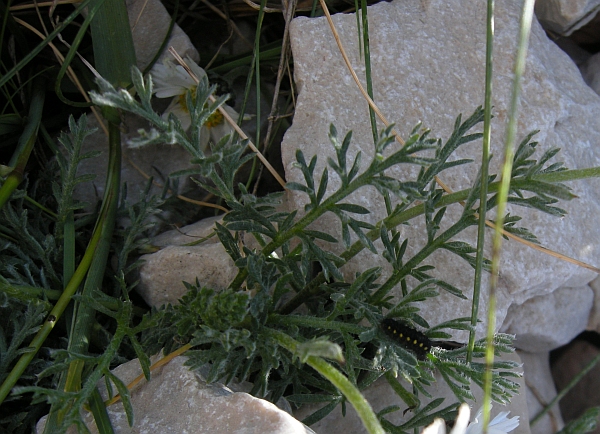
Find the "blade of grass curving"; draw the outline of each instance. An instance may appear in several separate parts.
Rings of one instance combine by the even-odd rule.
[[[48,37],[32,50],[26,56],[5,74],[0,79],[0,87],[4,86],[9,81],[41,52],[46,46],[52,40],[69,25],[70,25],[72,21],[80,15],[83,10],[89,6],[94,0],[85,0],[79,4],[75,11],[69,15],[66,19],[47,36]]]
[[[367,0],[361,0],[361,15],[362,33],[365,69],[365,75],[367,88],[367,92],[371,99],[374,99],[373,92],[372,72],[371,68],[370,47],[368,16]],[[374,143],[377,143],[378,139],[377,126],[375,113],[372,107],[369,105],[369,116],[371,127]]]
[[[260,144],[260,136],[261,130],[260,126],[261,122],[261,86],[260,63],[260,39],[263,21],[265,13],[264,10],[266,6],[266,0],[261,0],[256,29],[255,33],[254,50],[254,65],[255,85],[256,111],[255,115],[256,119],[256,130],[255,143]],[[254,178],[257,164],[257,160],[255,157],[252,161],[251,169],[246,182],[246,189],[248,189]],[[243,120],[243,116],[240,116],[239,120]],[[247,96],[249,92],[245,92]]]
[[[97,0],[90,9],[84,21],[81,25],[73,41],[70,45],[69,50],[62,63],[55,82],[55,91],[60,100],[66,104],[76,107],[88,107],[92,105],[89,101],[82,103],[70,100],[63,95],[61,87],[61,84],[64,77],[73,60],[77,54],[77,50],[86,34],[88,28],[93,21],[96,14],[103,5],[104,0]]]
[[[71,80],[80,92],[84,99],[89,102],[90,100],[85,90],[71,67],[67,66],[68,75]],[[38,36],[43,40],[47,39],[40,31],[33,27],[29,24],[15,17],[15,21],[29,30]],[[58,49],[53,43],[49,42],[48,45],[53,51],[56,57],[60,63],[64,63],[65,60],[62,54]],[[108,135],[108,132],[102,120],[95,107],[92,107],[92,110],[101,128],[105,131],[106,135]],[[64,102],[69,102],[65,98]],[[86,103],[84,106],[90,105]]]
[[[89,10],[89,12],[81,26],[73,41],[69,46],[69,50],[62,62],[61,67],[57,75],[55,83],[55,91],[60,100],[66,104],[75,107],[89,107],[93,104],[87,100],[83,103],[70,100],[62,94],[61,83],[70,66],[73,60],[77,54],[77,50],[86,34],[89,26],[93,20],[97,12],[102,6],[103,1],[96,1],[93,6]]]
[[[469,334],[467,357],[467,363],[471,362],[475,339],[475,328],[477,324],[481,282],[483,270],[485,233],[487,209],[488,184],[490,152],[492,95],[493,57],[494,23],[494,0],[487,0],[486,29],[486,75],[485,80],[484,123],[482,157],[482,161],[480,171],[480,180],[481,178],[479,215],[477,241],[476,263],[474,279],[474,287],[472,303],[471,320],[472,329]]]
[[[17,147],[9,163],[12,170],[0,188],[0,210],[5,204],[23,179],[25,169],[34,145],[37,139],[38,131],[41,120],[45,97],[45,78],[39,75],[34,81],[29,110],[27,123],[22,134],[19,139]]]
[[[492,384],[492,367],[494,359],[494,352],[493,341],[495,332],[496,316],[496,292],[499,276],[499,265],[502,242],[502,232],[510,184],[516,137],[518,117],[518,105],[520,94],[520,84],[525,65],[529,38],[533,14],[534,0],[525,0],[520,21],[514,72],[512,92],[507,125],[502,173],[498,195],[498,205],[492,249],[492,259],[488,313],[487,341],[486,346],[486,372],[484,386],[483,411],[483,433],[487,432],[490,419]]]
[[[362,396],[360,392],[342,373],[320,357],[311,355],[306,358],[306,363],[328,380],[342,393],[353,406],[363,423],[365,427],[370,434],[378,433],[385,433],[371,406],[366,399]],[[281,346],[297,356],[300,343],[295,340],[286,334],[282,332],[264,328],[265,335],[273,339]]]

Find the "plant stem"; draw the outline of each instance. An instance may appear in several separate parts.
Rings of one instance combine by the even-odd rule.
[[[383,434],[385,433],[371,406],[356,387],[338,370],[321,358],[314,356],[308,356],[306,363],[318,372],[335,386],[348,400],[354,407],[367,430],[371,434]],[[295,354],[299,343],[285,333],[271,329],[265,328],[264,333],[293,354]]]
[[[490,418],[492,386],[492,369],[494,358],[494,347],[493,343],[496,323],[496,293],[499,277],[499,265],[502,242],[502,233],[508,195],[510,188],[518,119],[518,105],[520,93],[520,81],[524,71],[529,37],[533,13],[534,0],[525,0],[521,17],[517,50],[514,71],[514,76],[512,93],[508,119],[500,188],[498,194],[498,203],[492,249],[492,261],[488,307],[487,341],[486,348],[486,369],[484,385],[483,412],[483,432],[487,433]]]
[[[488,184],[490,152],[491,130],[492,90],[493,66],[494,13],[494,0],[487,0],[487,6],[486,29],[486,68],[485,91],[484,114],[484,124],[482,158],[480,173],[481,184],[478,215],[484,217],[479,219],[478,224],[477,242],[476,263],[474,279],[474,285],[471,315],[471,323],[472,329],[469,333],[468,349],[467,354],[467,363],[471,362],[475,339],[475,329],[477,324],[481,283],[483,271],[484,254],[485,232],[487,209]]]
[[[14,191],[22,181],[27,163],[36,141],[39,127],[41,120],[45,97],[45,78],[39,75],[34,81],[27,122],[23,132],[19,139],[17,147],[9,163],[13,169],[0,188],[0,209],[2,209]]]

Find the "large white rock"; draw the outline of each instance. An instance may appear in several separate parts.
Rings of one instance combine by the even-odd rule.
[[[171,16],[160,1],[154,0],[145,1],[141,0],[126,0],[138,66],[142,70],[146,68],[156,55],[160,54],[159,62],[167,56],[172,57],[166,50],[159,53],[160,48],[166,38],[171,20]],[[182,57],[189,56],[195,61],[199,61],[199,54],[184,31],[175,22],[166,47],[173,46]]]
[[[600,1],[596,0],[537,0],[535,6],[535,12],[538,18],[546,28],[554,32],[564,35],[569,35],[593,19],[600,9]]]
[[[370,45],[375,101],[386,117],[397,124],[397,129],[405,136],[419,120],[437,136],[447,139],[458,114],[470,115],[477,106],[483,104],[485,68],[485,3],[464,0],[415,2],[404,0],[369,6]],[[294,122],[286,134],[282,151],[287,181],[303,182],[302,174],[294,165],[296,148],[302,149],[307,159],[317,154],[319,158],[315,173],[320,175],[328,156],[334,156],[327,134],[333,122],[342,136],[351,129],[354,134],[349,157],[362,150],[364,168],[372,155],[372,137],[368,117],[368,107],[352,80],[324,18],[297,18],[292,22],[291,37],[295,66],[295,78],[299,91]],[[519,140],[532,130],[539,129],[537,158],[545,150],[555,147],[563,149],[557,158],[573,169],[600,165],[600,98],[584,83],[578,70],[566,54],[549,41],[540,25],[534,20],[522,89],[519,122]],[[504,243],[497,311],[497,326],[501,326],[511,303],[521,304],[533,297],[550,293],[559,288],[584,286],[596,275],[592,272],[533,250],[512,241]],[[546,247],[597,265],[600,252],[598,226],[594,223],[599,211],[600,181],[576,181],[570,185],[581,199],[558,204],[569,212],[563,220],[524,208],[510,207],[509,212],[523,217],[522,225],[532,230]],[[510,97],[515,46],[521,7],[518,1],[496,1],[496,35],[494,53],[494,118],[492,128],[492,173],[498,172]],[[436,275],[456,285],[469,297],[472,292],[473,271],[463,260],[447,252],[438,252],[427,261],[437,267]],[[423,305],[422,313],[431,324],[470,314],[470,302],[443,294]],[[454,158],[473,158],[476,163],[446,171],[440,177],[455,191],[469,187],[477,172],[481,143],[472,143],[459,149]],[[333,18],[351,62],[360,77],[365,77],[364,62],[360,59],[355,16],[339,14]],[[382,199],[373,189],[362,189],[350,199],[372,211],[367,220],[374,222],[386,215]],[[425,237],[421,217],[410,222],[411,226],[398,228],[409,240],[408,259],[424,244]],[[347,277],[376,265],[387,267],[385,260],[368,252],[363,252],[342,270]],[[318,229],[329,231],[341,239],[338,220],[327,216],[319,222]],[[307,196],[289,193],[289,209],[303,209]],[[458,240],[475,242],[475,229],[459,235]],[[329,194],[340,180],[330,171]],[[460,209],[458,205],[449,208],[447,215],[456,216]],[[480,312],[486,312],[487,303],[485,295]],[[477,326],[480,336],[486,321]],[[457,334],[454,339],[464,340],[465,334]],[[397,170],[388,172],[393,176],[401,176]],[[486,275],[482,287],[488,288]]]
[[[134,412],[134,425],[130,428],[121,400],[107,408],[114,432],[120,434],[147,433],[193,433],[228,434],[232,433],[247,434],[306,434],[315,433],[300,422],[268,401],[256,398],[246,393],[234,391],[218,383],[207,384],[201,375],[190,370],[183,364],[187,358],[180,356],[153,372],[150,382],[143,381],[131,391],[131,401]],[[112,372],[127,385],[143,372],[137,359],[119,366]],[[109,399],[104,378],[99,381],[98,386],[103,399]],[[98,433],[98,429],[93,422],[89,412],[84,419],[92,433]],[[38,432],[41,433],[45,423],[45,418],[38,425]],[[112,397],[118,392],[113,388]]]
[[[522,305],[511,305],[502,331],[518,336],[514,346],[520,349],[526,348],[528,351],[537,353],[548,352],[568,343],[580,333],[586,329],[594,301],[594,293],[590,286],[586,286],[578,288],[561,288],[547,295],[531,298]]]

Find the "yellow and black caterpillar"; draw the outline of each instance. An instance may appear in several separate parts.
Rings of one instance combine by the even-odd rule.
[[[416,355],[418,360],[424,360],[431,347],[431,342],[426,335],[408,325],[392,319],[384,319],[381,324],[383,331],[398,344],[411,351]]]

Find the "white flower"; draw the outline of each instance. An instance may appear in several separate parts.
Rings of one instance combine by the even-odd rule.
[[[468,405],[463,403],[459,408],[458,416],[455,425],[449,434],[481,434],[483,430],[482,419],[482,408],[479,409],[473,421],[467,426],[470,411]],[[488,424],[488,434],[505,434],[514,430],[519,424],[519,417],[507,418],[509,412],[501,412]],[[445,423],[442,419],[436,419],[432,424],[425,428],[422,434],[446,434]]]
[[[519,417],[507,418],[510,412],[506,411],[500,413],[490,421],[488,428],[488,434],[504,434],[513,431],[519,424]],[[473,422],[470,423],[466,431],[466,434],[481,434],[483,431],[482,408],[480,408],[477,413]]]
[[[154,94],[159,98],[174,97],[170,104],[163,114],[162,118],[167,119],[169,113],[173,113],[180,121],[183,129],[187,130],[192,123],[186,101],[186,94],[189,89],[194,96],[197,85],[195,81],[181,65],[176,65],[171,61],[166,61],[161,64],[156,64],[151,71],[154,84]],[[202,126],[200,134],[201,149],[206,149],[209,141],[217,142],[225,136],[233,133],[233,129],[220,112],[216,110]],[[200,81],[206,76],[206,72],[187,56],[185,62]],[[236,122],[239,117],[238,113],[231,107],[224,105],[222,107]],[[250,116],[245,116],[244,120],[250,119]]]

